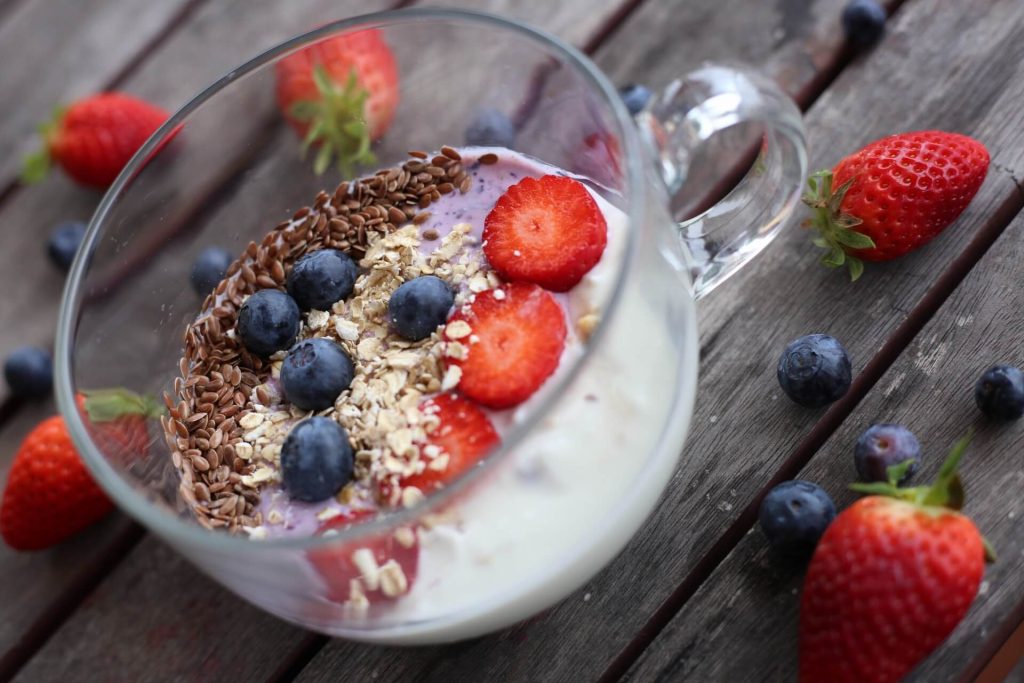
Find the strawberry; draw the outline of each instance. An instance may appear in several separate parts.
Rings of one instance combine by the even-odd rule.
[[[607,242],[607,224],[596,202],[584,185],[578,181],[567,177],[548,175],[538,179],[527,178],[508,188],[487,216],[483,233],[483,250],[491,266],[506,280],[531,282],[554,291],[569,291],[599,261]]]
[[[104,189],[109,186],[138,149],[170,117],[166,111],[145,101],[122,93],[110,92],[92,96],[79,100],[66,108],[59,108],[51,121],[40,128],[46,148],[26,158],[21,178],[25,182],[36,182],[45,177],[53,161],[57,162],[71,178],[84,185]]]
[[[327,597],[334,602],[344,603],[359,600],[358,596],[364,596],[369,603],[381,602],[395,599],[408,592],[416,578],[419,556],[419,545],[414,531],[406,526],[394,531],[386,531],[338,546],[309,551],[308,557],[327,587]],[[371,519],[377,512],[370,509],[353,509],[323,522],[316,535],[329,535]],[[398,579],[399,574],[405,579]]]
[[[435,446],[446,459],[439,461],[447,465],[441,469],[426,468],[423,472],[403,478],[400,482],[402,487],[414,486],[426,493],[439,489],[472,467],[501,441],[486,414],[470,401],[451,394],[441,394],[426,401],[420,407],[421,412],[437,419],[437,423],[427,435],[425,447]]]
[[[821,262],[830,267],[839,267],[846,263],[854,281],[863,273],[863,261],[885,261],[900,257],[928,243],[959,216],[977,193],[987,173],[990,155],[981,143],[966,136],[938,131],[921,131],[890,136],[874,142],[840,161],[833,170],[816,173],[809,181],[810,191],[802,200],[815,211],[808,223],[820,233],[814,244],[828,250]]]
[[[111,511],[113,505],[93,480],[76,451],[61,417],[55,416],[45,420],[35,427],[23,441],[12,464],[0,509],[0,532],[8,545],[19,550],[41,549],[57,543],[94,523]]]
[[[279,107],[296,132],[304,139],[303,148],[318,146],[314,167],[318,174],[324,172],[336,155],[339,169],[348,176],[355,165],[376,163],[369,144],[384,135],[390,125],[399,101],[398,74],[395,58],[378,30],[370,29],[327,38],[282,59],[276,66],[276,93]]]
[[[989,548],[971,520],[957,511],[964,495],[956,469],[969,440],[964,439],[954,448],[932,486],[901,489],[896,485],[913,461],[906,461],[888,469],[889,483],[857,484],[851,488],[874,495],[859,500],[835,518],[820,540],[806,574],[800,610],[800,679],[801,683],[897,682],[941,643],[965,615],[980,585]]]
[[[121,388],[83,391],[78,397],[78,404],[91,437],[106,457],[122,462],[128,462],[145,457],[151,440],[148,429],[147,420],[161,415],[163,409],[148,396],[142,396]]]
[[[477,294],[472,303],[457,310],[448,322],[464,321],[470,326],[471,336],[459,340],[467,348],[463,358],[447,357],[449,363],[462,369],[458,387],[466,396],[488,407],[497,409],[513,407],[530,397],[557,368],[564,346],[567,331],[564,312],[552,295],[534,284],[514,282]]]

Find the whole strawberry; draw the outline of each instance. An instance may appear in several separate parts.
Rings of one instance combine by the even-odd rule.
[[[800,613],[800,682],[805,683],[881,683],[899,681],[950,634],[968,610],[978,590],[990,550],[971,520],[957,511],[964,495],[956,469],[968,442],[966,438],[956,445],[933,486],[901,489],[894,484],[904,476],[910,461],[889,468],[889,483],[857,484],[852,489],[877,494],[861,499],[837,516],[820,540],[805,577]]]
[[[814,210],[814,217],[807,222],[819,232],[814,244],[828,250],[821,262],[830,267],[848,266],[853,281],[863,273],[863,261],[885,261],[900,257],[928,243],[958,217],[974,197],[986,176],[990,160],[988,152],[981,143],[967,136],[939,131],[921,131],[894,135],[876,141],[840,161],[833,170],[816,173],[809,181],[811,190],[802,200]]]
[[[71,178],[84,185],[104,189],[110,185],[138,149],[170,117],[166,111],[142,100],[122,93],[113,92],[99,94],[79,100],[66,108],[59,108],[51,121],[41,127],[45,145],[43,150],[26,158],[21,178],[25,182],[37,182],[45,176],[53,162],[58,163]]]
[[[378,30],[372,29],[327,38],[282,59],[276,66],[276,91],[279,108],[303,140],[303,148],[318,147],[314,168],[318,174],[326,170],[334,158],[343,174],[349,174],[354,164],[374,164],[376,159],[370,150],[371,141],[381,138],[390,125],[399,101],[398,74],[394,56]]]
[[[114,506],[90,476],[73,445],[62,417],[54,416],[43,421],[24,439],[13,461],[0,508],[0,532],[8,546],[18,550],[32,550],[41,549],[57,543],[104,517]]]

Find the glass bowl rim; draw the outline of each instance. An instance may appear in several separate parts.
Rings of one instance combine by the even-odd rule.
[[[304,550],[332,546],[416,522],[423,515],[451,500],[512,451],[562,398],[602,342],[609,324],[617,317],[622,290],[631,269],[638,238],[638,226],[645,226],[644,154],[636,126],[610,81],[581,51],[552,34],[510,18],[473,10],[429,8],[411,8],[376,12],[333,21],[271,47],[214,81],[177,110],[139,149],[106,192],[90,220],[87,231],[65,283],[59,314],[55,347],[55,383],[57,404],[73,441],[94,478],[122,509],[148,529],[176,545],[180,543],[218,553],[257,553],[274,550]],[[413,506],[379,513],[370,521],[354,524],[330,535],[252,539],[245,535],[205,529],[155,505],[122,478],[106,460],[91,438],[78,410],[72,378],[71,354],[82,294],[81,289],[88,263],[82,255],[90,253],[106,217],[148,159],[193,112],[237,80],[306,45],[347,30],[377,28],[423,20],[445,20],[507,29],[543,46],[573,68],[611,109],[623,138],[627,213],[630,226],[605,315],[569,371],[561,374],[557,383],[530,412],[527,419],[515,426],[483,463]]]

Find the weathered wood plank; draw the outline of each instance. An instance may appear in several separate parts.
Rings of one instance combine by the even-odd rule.
[[[15,552],[0,542],[0,604],[3,608],[0,623],[0,678],[8,678],[38,643],[41,633],[53,628],[52,620],[59,619],[62,604],[69,604],[86,588],[95,582],[97,566],[81,562],[83,558],[116,553],[132,540],[134,526],[121,514],[113,513],[109,518],[76,538],[49,550],[29,553]],[[24,436],[42,419],[57,412],[51,401],[24,407],[0,432],[0,489],[5,485],[11,460]]]
[[[17,175],[23,156],[39,147],[36,126],[48,119],[55,106],[104,88],[142,51],[157,38],[180,12],[191,4],[190,0],[127,0],[115,3],[93,0],[33,1],[13,7],[0,26],[0,63],[5,65],[0,72],[0,99],[7,103],[0,125],[0,189]]]
[[[14,679],[18,681],[97,680],[139,681],[144,680],[234,680],[241,681],[270,680],[288,652],[308,637],[304,631],[272,618],[226,592],[153,537],[148,535],[120,566],[115,569],[88,600]],[[218,609],[208,609],[214,602]]]
[[[1024,599],[1024,501],[1019,494],[1024,481],[1024,467],[1019,456],[1024,443],[1024,427],[1019,424],[1002,424],[984,419],[973,403],[973,384],[984,369],[997,362],[1020,363],[1024,321],[1009,312],[1024,308],[1024,291],[1017,285],[1024,276],[1024,214],[1012,224],[874,389],[798,476],[826,487],[841,509],[857,498],[844,486],[855,477],[852,456],[853,443],[862,430],[874,422],[896,422],[908,425],[923,443],[924,461],[918,482],[932,479],[950,445],[973,425],[978,432],[961,470],[969,496],[964,510],[999,551],[999,561],[988,567],[979,595],[969,613],[947,642],[915,671],[909,680],[934,682],[963,680],[966,669],[974,677],[986,663],[988,642],[1009,619],[1008,629],[1016,626]],[[791,680],[795,678],[800,571],[786,569],[773,562],[763,537],[757,530],[746,537],[644,654],[630,673],[634,680],[665,678],[704,680]]]

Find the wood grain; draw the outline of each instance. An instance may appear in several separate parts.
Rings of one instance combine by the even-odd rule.
[[[129,0],[113,3],[102,0],[35,0],[15,6],[0,27],[0,97],[6,104],[0,127],[0,189],[17,176],[23,156],[38,148],[37,125],[49,119],[55,106],[105,88],[137,54],[144,50],[188,4],[190,0]]]
[[[271,679],[287,652],[303,642],[306,633],[281,621],[273,619],[206,578],[173,551],[149,536],[119,565],[60,630],[13,680],[20,681],[154,681],[212,681],[219,680],[250,681]]]
[[[983,418],[973,402],[973,385],[986,367],[1000,362],[1023,363],[1020,341],[1024,334],[1024,291],[1017,285],[1024,275],[1024,215],[1012,224],[852,415],[799,474],[799,478],[820,483],[842,509],[857,497],[844,486],[855,478],[851,449],[861,431],[874,422],[896,422],[909,426],[922,442],[924,462],[918,482],[931,481],[950,445],[973,426],[977,434],[961,470],[969,496],[964,510],[998,550],[999,560],[988,567],[979,594],[966,618],[942,647],[915,671],[909,680],[930,682],[968,680],[980,672],[991,653],[986,648],[991,637],[1002,630],[1002,639],[1018,623],[1024,601],[1024,501],[1019,494],[1024,481],[1020,452],[1024,446],[1024,423],[997,423]],[[743,540],[630,671],[630,680],[674,679],[697,680],[794,680],[796,668],[796,630],[801,572],[774,562],[763,537],[756,529]]]

